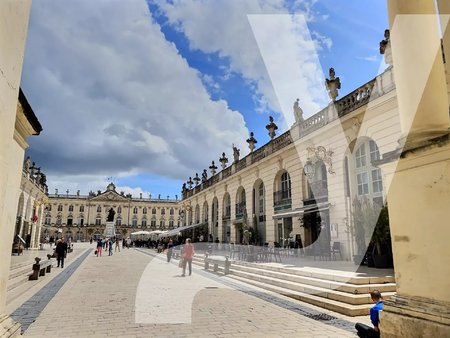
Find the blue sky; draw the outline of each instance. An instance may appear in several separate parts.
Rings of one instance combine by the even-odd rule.
[[[90,191],[105,188],[106,177],[113,176],[119,188],[134,194],[179,196],[183,181],[208,167],[224,150],[231,159],[231,143],[239,145],[243,156],[248,152],[245,142],[249,132],[253,131],[260,147],[269,140],[265,127],[269,115],[273,115],[283,131],[287,129],[286,107],[291,107],[298,93],[291,89],[285,96],[275,95],[270,77],[267,72],[261,39],[278,35],[270,31],[271,19],[256,32],[246,15],[305,14],[308,32],[296,46],[288,45],[286,53],[304,53],[303,58],[314,64],[314,51],[308,49],[308,36],[314,40],[319,61],[318,68],[328,78],[328,68],[334,67],[342,83],[340,98],[379,73],[382,60],[377,48],[387,26],[386,1],[326,0],[291,1],[269,0],[166,1],[162,0],[96,1],[43,0],[33,4],[23,74],[22,86],[44,127],[42,135],[32,139],[28,152],[48,174],[50,189]],[[314,73],[307,84],[300,84],[298,94],[302,99],[307,117],[327,104],[326,92],[321,79]],[[298,73],[308,77],[307,70],[298,69]]]

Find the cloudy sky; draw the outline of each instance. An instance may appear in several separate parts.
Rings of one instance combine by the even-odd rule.
[[[246,139],[252,130],[260,146],[269,140],[265,127],[271,114],[283,132],[293,123],[292,104],[299,97],[306,117],[313,115],[329,102],[323,83],[330,67],[334,67],[342,83],[341,96],[375,76],[379,70],[381,61],[377,46],[387,25],[385,1],[373,0],[213,0],[33,0],[22,80],[22,88],[45,129],[40,136],[31,138],[28,153],[47,174],[51,194],[57,187],[60,193],[104,189],[111,175],[119,189],[130,193],[165,197],[179,195],[182,182],[206,168],[224,152],[232,159],[232,144],[238,145],[242,156],[248,153]]]

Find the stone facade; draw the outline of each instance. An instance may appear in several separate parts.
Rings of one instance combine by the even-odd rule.
[[[87,196],[79,195],[64,195],[54,194],[48,196],[48,202],[45,207],[42,236],[72,237],[74,241],[85,241],[104,235],[108,212],[112,207],[115,212],[114,220],[116,228],[116,234],[121,237],[126,237],[138,230],[168,230],[181,226],[181,221],[179,201],[175,200],[145,198],[141,196],[136,198],[117,191],[114,184],[110,183],[104,192],[91,193]]]
[[[30,248],[39,248],[45,206],[48,202],[47,191],[47,186],[45,182],[45,175],[39,171],[35,172],[35,165],[28,157],[24,162],[20,187],[20,192],[18,202],[15,235],[18,235],[27,242]],[[14,242],[18,242],[18,238],[14,238]]]
[[[258,233],[255,243],[286,246],[297,239],[308,250],[315,250],[311,244],[329,246],[338,241],[344,257],[350,259],[356,252],[352,231],[352,202],[355,197],[367,197],[374,203],[383,204],[385,200],[385,189],[381,172],[373,163],[381,154],[395,149],[400,130],[392,68],[390,67],[380,75],[306,120],[296,122],[290,130],[278,136],[200,184],[191,188],[184,186],[183,202],[187,215],[185,223],[191,225],[208,223],[209,231],[215,240],[222,242],[243,243],[243,228],[250,226]],[[304,173],[310,170],[309,177]]]

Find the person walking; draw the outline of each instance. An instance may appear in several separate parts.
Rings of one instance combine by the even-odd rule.
[[[103,243],[101,238],[98,238],[97,245],[97,257],[102,255]]]
[[[167,246],[167,262],[169,263],[173,254],[173,249],[174,245],[172,240],[170,239]]]
[[[57,255],[57,267],[59,267],[63,268],[64,266],[64,260],[66,256],[67,252],[68,246],[64,239],[64,237],[62,237],[61,240],[59,240],[56,246],[55,251]]]
[[[355,328],[356,328],[358,337],[365,338],[376,338],[380,337],[379,322],[380,324],[379,315],[379,311],[382,311],[383,307],[382,294],[377,290],[375,290],[371,292],[370,291],[371,301],[376,304],[370,309],[370,319],[374,327],[372,328],[364,324],[360,323],[356,323]]]
[[[113,242],[111,238],[109,239],[107,244],[109,253],[108,256],[112,256],[113,252]]]
[[[127,241],[127,248],[129,249],[131,245],[131,240],[128,236]]]
[[[116,238],[115,245],[115,252],[118,250],[120,253],[120,243],[119,238]]]
[[[189,275],[191,275],[192,271],[192,260],[195,253],[194,246],[191,242],[191,238],[187,238],[186,241],[185,245],[183,249],[183,256],[182,254],[183,260],[183,271],[182,275],[184,278],[186,270],[186,265],[190,266],[189,267]]]

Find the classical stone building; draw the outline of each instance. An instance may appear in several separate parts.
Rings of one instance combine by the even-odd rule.
[[[27,242],[30,248],[38,248],[41,241],[41,233],[45,206],[48,201],[47,193],[46,176],[35,164],[28,156],[24,162],[20,187],[20,193],[18,201],[15,235],[18,235]],[[13,242],[18,243],[19,239],[15,237]]]
[[[219,159],[224,168],[217,174],[215,165],[210,166],[215,175],[206,180],[204,173],[202,182],[195,178],[197,185],[191,179],[183,186],[183,204],[187,214],[185,227],[207,226],[214,239],[224,242],[243,243],[243,229],[250,226],[257,233],[255,242],[286,246],[297,239],[307,251],[329,247],[335,242],[339,243],[343,256],[349,259],[357,252],[352,233],[352,206],[355,198],[366,198],[373,204],[383,205],[385,198],[385,190],[380,169],[375,164],[381,154],[395,149],[400,130],[392,68],[390,66],[386,71],[339,100],[334,101],[337,91],[333,68],[327,83],[332,102],[325,108],[306,120],[296,116],[296,123],[287,132],[274,137],[277,128],[272,119],[266,127],[272,139],[255,151],[255,141],[252,134],[248,140],[250,152],[243,158],[239,158],[236,148],[232,165],[226,167],[226,156]],[[371,237],[367,233],[366,244]]]
[[[114,184],[110,183],[104,192],[100,191],[96,193],[92,192],[86,196],[78,194],[74,195],[54,193],[48,196],[48,202],[45,207],[43,236],[71,237],[75,241],[84,241],[104,235],[106,222],[109,211],[112,207],[115,212],[114,220],[116,228],[116,234],[121,237],[127,237],[132,232],[140,230],[171,230],[181,225],[181,219],[179,201],[175,200],[156,198],[145,198],[141,195],[137,198],[130,195],[126,195],[122,192],[117,192]]]

